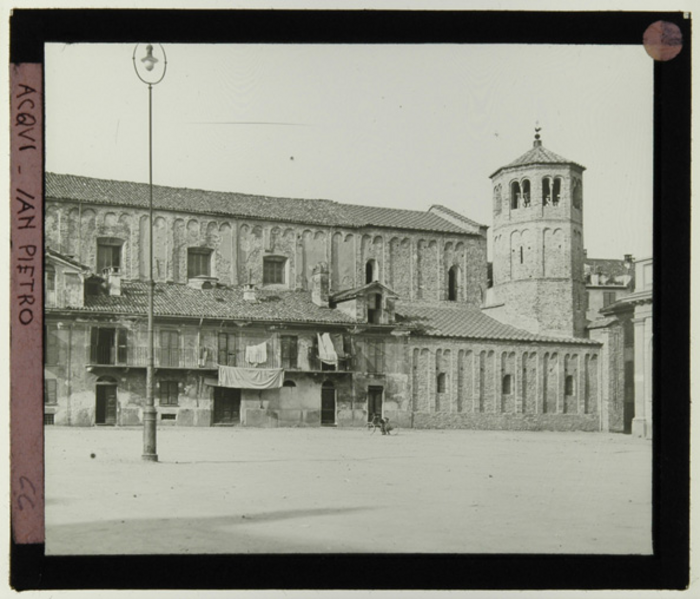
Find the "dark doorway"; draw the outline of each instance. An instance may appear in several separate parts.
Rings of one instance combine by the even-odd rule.
[[[323,383],[321,394],[321,425],[328,426],[332,426],[336,424],[336,392],[333,383],[327,381]]]
[[[626,361],[624,365],[625,369],[624,386],[623,423],[623,429],[624,433],[630,434],[632,430],[632,422],[635,413],[634,394],[634,361]]]
[[[383,400],[383,387],[371,386],[368,389],[368,421],[372,422],[373,415],[376,414],[381,417],[383,416],[382,412]]]
[[[109,425],[114,426],[116,423],[117,401],[117,384],[109,377],[103,377],[97,381],[96,390],[96,397],[95,420],[95,425]]]
[[[241,398],[240,389],[219,387],[214,387],[214,404],[213,425],[235,425],[240,424],[240,404]]]

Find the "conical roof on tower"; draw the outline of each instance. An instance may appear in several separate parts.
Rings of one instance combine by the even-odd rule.
[[[497,169],[489,178],[493,178],[503,170],[519,166],[555,164],[560,165],[573,165],[585,171],[585,167],[577,163],[567,159],[545,148],[542,144],[539,133],[540,128],[536,128],[535,140],[533,142],[533,147],[525,153],[510,163]]]

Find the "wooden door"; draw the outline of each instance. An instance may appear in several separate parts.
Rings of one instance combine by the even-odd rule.
[[[222,425],[234,425],[240,423],[240,389],[216,387],[214,393],[214,407],[213,424]]]
[[[372,422],[373,415],[376,414],[380,417],[382,417],[383,399],[383,387],[368,387],[368,421]]]
[[[116,425],[117,400],[116,385],[107,384],[96,386],[96,400],[95,423],[102,425]]]
[[[336,393],[334,387],[324,383],[321,394],[321,424],[328,426],[336,424]]]

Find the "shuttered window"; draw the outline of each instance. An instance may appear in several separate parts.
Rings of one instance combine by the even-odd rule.
[[[237,357],[236,353],[237,347],[237,339],[235,335],[228,333],[219,333],[218,338],[218,353],[217,360],[219,365],[236,366],[237,364]]]
[[[159,381],[159,400],[161,406],[177,406],[178,404],[179,385],[177,381]]]
[[[299,366],[297,360],[298,354],[298,340],[296,336],[281,336],[281,359],[282,363],[280,367],[290,369],[295,369]]]
[[[211,250],[204,248],[188,248],[188,278],[193,278],[199,276],[211,276]]]
[[[385,352],[384,349],[384,341],[380,339],[366,339],[364,345],[364,351],[363,362],[365,371],[372,374],[382,374],[385,368],[384,359]]]
[[[53,326],[45,326],[45,365],[57,365],[59,361],[59,343],[57,327]]]
[[[179,367],[179,331],[174,331],[164,330],[160,332],[160,361],[159,366],[164,367]]]
[[[46,379],[44,387],[44,404],[57,404],[57,380],[53,379]]]
[[[107,365],[122,364],[128,364],[128,351],[127,330],[122,328],[102,327],[92,327],[91,332],[90,359],[92,364],[103,364]]]

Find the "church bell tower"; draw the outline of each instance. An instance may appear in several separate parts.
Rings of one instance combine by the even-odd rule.
[[[583,272],[583,206],[582,179],[584,167],[558,155],[543,146],[538,126],[532,148],[521,156],[492,174],[494,223],[493,228],[493,291],[509,320],[522,328],[545,335],[582,337],[585,333],[585,286]]]

